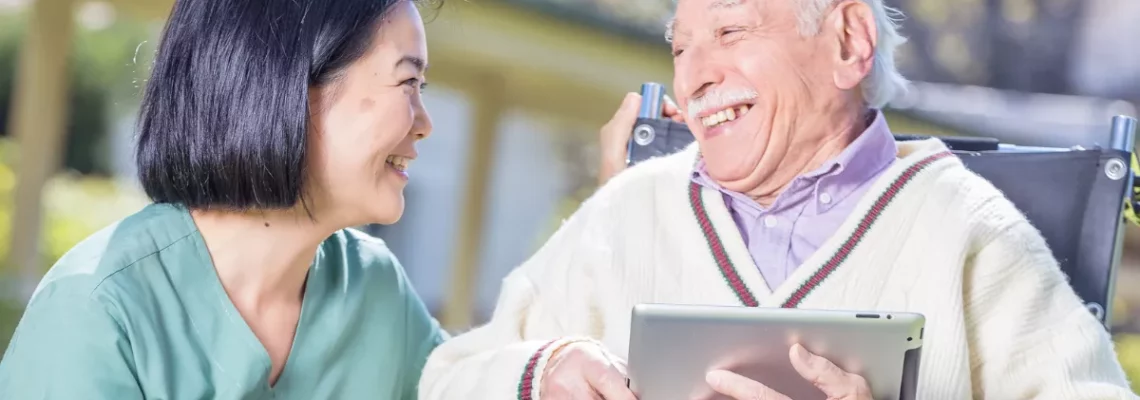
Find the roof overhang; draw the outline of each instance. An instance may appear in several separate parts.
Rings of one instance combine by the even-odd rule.
[[[644,41],[619,36],[572,21],[564,20],[542,12],[505,3],[485,1],[478,2],[458,1],[449,3],[435,15],[428,15],[427,30],[432,67],[429,79],[462,86],[477,85],[490,75],[500,77],[506,84],[506,97],[511,106],[539,111],[549,115],[564,115],[579,118],[595,128],[610,117],[626,92],[637,91],[643,82],[654,81],[668,84],[672,83],[672,61],[667,44],[662,40],[660,46],[647,46]]]

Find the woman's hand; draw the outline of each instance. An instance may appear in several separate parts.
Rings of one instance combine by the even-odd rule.
[[[628,93],[610,121],[605,124],[600,130],[600,143],[601,157],[598,180],[599,187],[617,174],[625,169],[629,142],[637,117],[642,97],[637,93]],[[677,105],[669,97],[665,96],[662,117],[671,119],[677,122],[684,123],[684,118]]]
[[[825,358],[810,353],[799,344],[794,344],[789,352],[792,365],[801,376],[811,382],[827,396],[828,400],[872,400],[870,388],[864,378],[844,371]],[[760,383],[728,371],[716,370],[708,373],[706,377],[707,383],[717,392],[738,400],[791,400],[787,397]]]
[[[545,369],[540,391],[542,399],[552,400],[575,399],[635,400],[637,399],[626,385],[626,366],[624,362],[613,357],[600,346],[590,342],[575,342],[558,349],[551,357]]]

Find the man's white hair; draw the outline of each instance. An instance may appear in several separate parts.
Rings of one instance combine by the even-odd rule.
[[[877,30],[877,39],[872,70],[860,86],[863,96],[869,107],[881,108],[906,91],[909,82],[898,70],[895,63],[895,53],[898,47],[907,41],[899,32],[899,24],[903,16],[900,11],[884,4],[883,0],[860,0],[870,6]],[[824,15],[837,0],[789,0],[799,2],[798,23],[800,33],[806,37],[818,35]],[[667,23],[666,39],[672,41],[673,20]],[[740,0],[724,0],[725,5],[732,5]]]

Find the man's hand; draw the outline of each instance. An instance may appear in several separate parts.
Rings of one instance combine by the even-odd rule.
[[[612,119],[601,128],[600,135],[601,164],[599,170],[598,182],[600,186],[626,168],[627,148],[637,117],[642,97],[637,93],[628,93],[622,102]],[[677,122],[684,123],[684,118],[678,106],[667,95],[662,108],[663,112],[662,117],[669,118]]]
[[[794,344],[791,349],[790,354],[791,363],[798,373],[812,383],[826,395],[829,400],[872,400],[870,389],[865,379],[858,375],[847,373],[825,358],[810,353],[799,344]],[[709,385],[717,392],[738,400],[791,400],[786,396],[760,383],[728,371],[716,370],[708,373],[706,379]]]
[[[599,345],[588,342],[575,342],[556,350],[549,360],[545,369],[540,391],[542,399],[553,400],[574,399],[637,400],[626,384],[626,366],[624,362],[612,356]]]

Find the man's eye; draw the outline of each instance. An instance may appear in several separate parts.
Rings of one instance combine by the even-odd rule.
[[[684,51],[684,49],[674,49],[672,52],[673,57],[677,57],[681,55]]]
[[[717,35],[718,37],[722,37],[737,33],[740,33],[744,31],[741,27],[726,27],[718,30]]]

